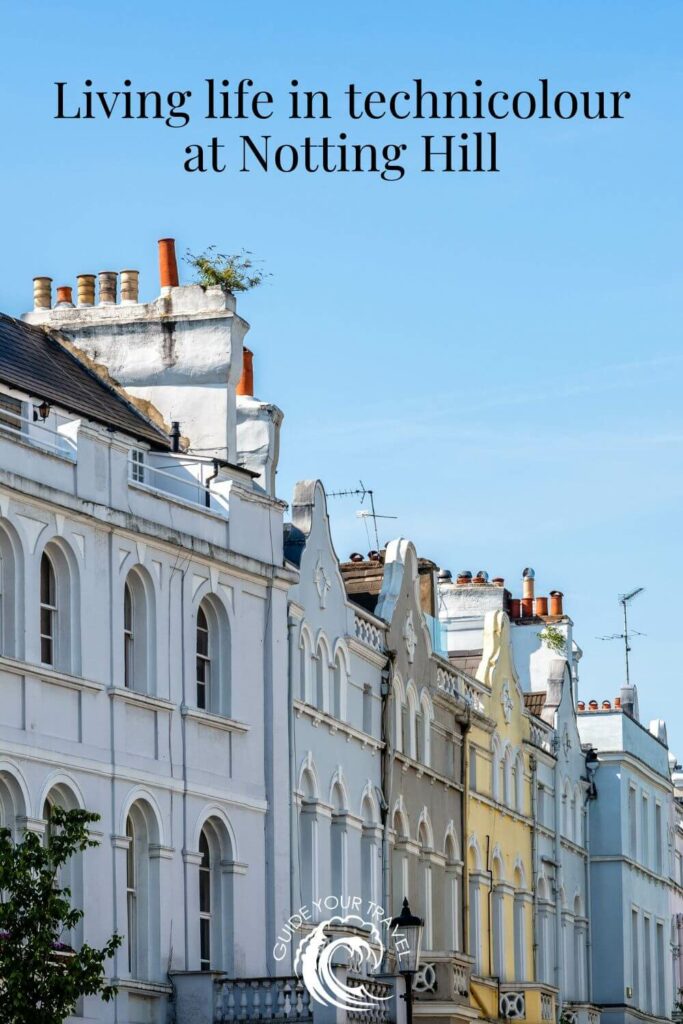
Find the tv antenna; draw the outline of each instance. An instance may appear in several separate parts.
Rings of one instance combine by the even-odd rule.
[[[597,639],[609,641],[618,639],[624,641],[625,651],[626,686],[630,686],[629,659],[629,654],[631,650],[630,639],[633,636],[643,636],[644,634],[634,630],[629,631],[628,624],[627,610],[629,604],[633,599],[644,591],[645,587],[639,587],[626,594],[619,595],[619,602],[622,606],[623,610],[624,629],[623,633],[597,637]]]
[[[376,514],[373,489],[366,488],[361,479],[358,488],[326,493],[328,498],[336,497],[359,496],[362,504],[368,496],[370,508],[361,510],[356,513],[358,518],[364,519],[367,529],[367,520],[372,519],[374,529],[376,548],[380,549],[377,524],[377,519],[397,519],[397,516]]]

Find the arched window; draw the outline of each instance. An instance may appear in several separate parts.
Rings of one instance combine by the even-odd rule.
[[[73,792],[67,785],[60,784],[53,787],[44,800],[42,810],[42,817],[45,824],[45,830],[44,834],[46,845],[50,840],[53,834],[53,827],[52,823],[55,808],[59,807],[66,811],[78,809],[79,804]],[[81,853],[76,852],[71,857],[60,869],[58,880],[59,887],[68,888],[71,893],[71,902],[74,907],[80,908],[84,905],[83,894],[83,858]],[[78,947],[83,942],[83,922],[79,921],[64,940],[69,942],[74,947]]]
[[[329,711],[329,690],[330,662],[328,650],[326,645],[322,640],[318,644],[316,656],[316,688],[315,701],[316,707],[320,710],[325,711]]]
[[[392,684],[393,706],[393,721],[392,738],[395,750],[402,753],[405,750],[404,743],[404,730],[405,708],[402,687],[397,679],[394,679]]]
[[[129,571],[124,585],[123,612],[124,686],[145,693],[153,693],[155,689],[155,606],[153,585],[147,573],[139,566]]]
[[[234,855],[229,832],[224,822],[217,817],[211,817],[205,823],[199,836],[199,904],[198,909],[199,931],[199,958],[201,971],[218,970],[228,972],[232,970],[234,896],[232,866]]]
[[[418,754],[417,743],[417,738],[418,702],[416,693],[412,684],[409,684],[406,693],[406,713],[404,721],[404,735],[403,740],[404,744],[403,749],[412,759],[417,759]]]
[[[78,673],[80,669],[80,600],[78,583],[77,564],[72,552],[61,541],[51,540],[41,554],[40,565],[39,594],[40,662],[71,673]]]
[[[433,884],[431,858],[432,850],[432,844],[428,828],[424,820],[420,826],[418,836],[420,847],[421,889],[421,899],[424,922],[423,943],[426,950],[434,949],[433,908]]]
[[[508,745],[504,753],[501,766],[502,776],[502,802],[507,807],[511,807],[513,798],[513,761],[511,749]]]
[[[492,920],[493,944],[493,975],[502,980],[508,980],[506,973],[505,928],[505,902],[502,871],[502,864],[499,858],[494,856],[493,865]]]
[[[571,800],[569,783],[565,779],[562,798],[562,834],[567,838],[571,838]]]
[[[525,791],[524,764],[524,760],[522,754],[518,751],[515,762],[514,784],[515,794],[514,792],[515,807],[519,813],[524,814],[526,810],[524,795]]]
[[[127,849],[126,854],[127,933],[129,970],[131,977],[143,980],[158,980],[160,973],[160,912],[159,859],[152,856],[152,847],[158,844],[158,831],[155,818],[149,806],[141,800],[131,806],[126,822]]]
[[[526,981],[526,903],[523,878],[520,870],[516,868],[514,879],[515,888],[513,910],[514,950],[514,979],[518,981]]]
[[[408,825],[403,814],[397,807],[394,813],[392,822],[393,828],[393,837],[394,841],[392,859],[392,896],[394,911],[399,914],[404,898],[410,899],[410,872],[409,855],[406,846],[409,839]]]
[[[211,873],[209,842],[203,829],[200,836],[199,850],[201,861],[199,868],[199,910],[200,932],[200,970],[207,971],[211,969],[211,932],[212,926]]]
[[[449,833],[446,838],[445,845],[446,864],[445,869],[445,950],[458,950],[462,949],[461,938],[461,865],[456,840],[453,834]]]
[[[5,771],[0,771],[0,828],[10,829],[16,839],[17,827],[17,819],[26,815],[26,806],[21,787],[13,775]]]
[[[347,895],[347,841],[346,808],[342,787],[336,782],[333,787],[331,796],[332,812],[330,831],[330,860],[331,894],[340,898]]]
[[[21,620],[21,603],[19,599],[22,592],[19,553],[21,548],[14,536],[3,526],[0,530],[0,650],[5,656],[18,657],[21,653],[19,640],[21,635],[19,624]]]
[[[468,946],[468,953],[473,957],[475,973],[480,974],[483,968],[482,942],[481,903],[480,876],[481,872],[481,865],[477,847],[471,843],[468,850],[468,900],[469,906],[468,921],[469,925]]]
[[[307,767],[302,773],[300,785],[301,795],[301,802],[299,818],[299,865],[301,898],[304,905],[312,907],[318,896],[319,883],[318,872],[318,799],[315,778],[311,770]]]
[[[347,671],[345,659],[342,652],[338,650],[335,657],[334,668],[332,702],[331,712],[338,720],[346,720],[347,677]]]
[[[500,801],[501,795],[501,757],[500,744],[497,736],[493,735],[491,746],[491,796],[494,801]]]
[[[41,557],[40,572],[40,643],[41,663],[48,665],[55,665],[57,634],[57,615],[56,580],[54,567],[51,558],[44,551]]]
[[[378,848],[380,829],[376,818],[374,805],[367,795],[363,799],[361,811],[362,822],[361,845],[361,882],[363,905],[368,906],[378,900]]]
[[[308,703],[313,703],[312,694],[311,671],[311,643],[308,631],[305,627],[302,627],[300,637],[299,647],[300,655],[300,668],[299,695],[301,700]]]
[[[417,727],[418,740],[420,747],[419,760],[427,766],[431,766],[431,728],[433,717],[433,710],[428,696],[423,692],[420,703],[420,714],[418,718]]]
[[[196,644],[196,667],[197,689],[196,699],[198,708],[205,709],[210,705],[211,685],[211,661],[209,647],[209,627],[206,614],[201,604],[197,613]]]
[[[584,840],[583,831],[584,811],[582,793],[580,787],[577,785],[574,792],[574,806],[575,810],[574,827],[574,841],[579,845],[584,845]]]
[[[195,630],[195,653],[196,701],[197,707],[215,714],[229,716],[231,711],[231,639],[230,622],[224,605],[212,595],[207,595],[197,607]]]

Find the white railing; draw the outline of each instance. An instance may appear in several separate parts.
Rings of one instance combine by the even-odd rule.
[[[156,467],[147,461],[140,461],[131,454],[128,461],[128,476],[131,483],[140,485],[227,517],[229,509],[227,500],[222,496],[210,490],[208,479],[204,480],[204,464],[197,462],[177,462],[177,471],[173,472]],[[189,471],[189,467],[200,472],[199,479]]]
[[[384,632],[372,622],[356,613],[355,616],[355,636],[361,641],[378,652],[383,652],[385,648]]]
[[[220,978],[215,981],[215,1022],[263,1021],[268,1022],[311,1022],[313,1016],[308,993],[300,979],[293,977],[287,978],[265,978],[236,980]]]
[[[21,416],[3,408],[0,412],[0,435],[8,437],[13,437],[35,447],[75,462],[77,458],[77,444],[64,430],[74,428],[74,421],[69,421],[63,425],[62,430],[48,427],[36,420]],[[7,418],[13,423],[6,422]]]
[[[346,1010],[347,1021],[352,1021],[358,1024],[389,1024],[391,1017],[389,1010],[393,988],[391,984],[372,978],[358,978],[348,975],[347,980],[348,988],[353,988],[363,986],[365,992],[376,1001],[371,1007],[365,1010]]]

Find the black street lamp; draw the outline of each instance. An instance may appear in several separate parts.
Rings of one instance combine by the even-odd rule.
[[[419,967],[424,920],[411,913],[407,898],[404,898],[401,914],[391,920],[390,926],[392,939],[397,962],[398,972],[403,976],[405,984],[405,993],[402,997],[406,1003],[406,1014],[407,1024],[412,1024],[413,1016],[413,977]]]

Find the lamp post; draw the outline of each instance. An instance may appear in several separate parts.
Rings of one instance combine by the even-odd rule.
[[[391,920],[390,926],[392,939],[399,973],[403,976],[405,984],[405,993],[402,997],[406,1003],[406,1016],[407,1024],[412,1024],[413,1016],[413,977],[419,967],[422,936],[425,921],[411,913],[407,898],[404,898],[401,914]]]

